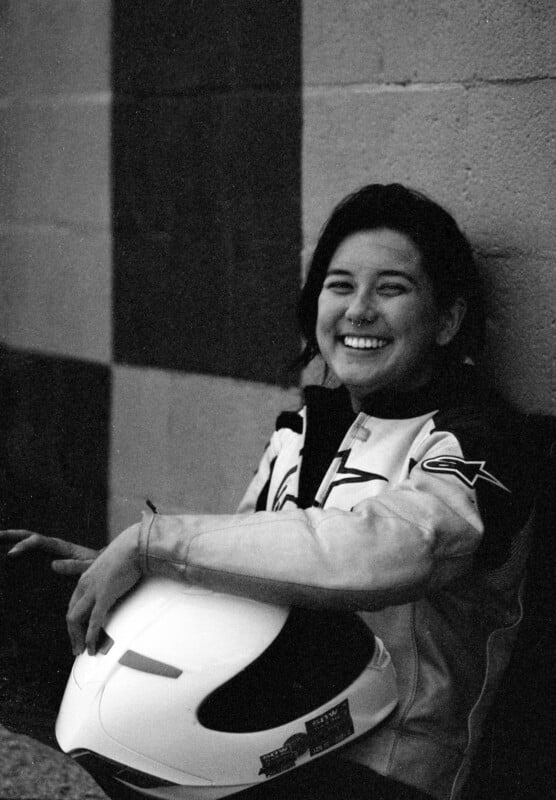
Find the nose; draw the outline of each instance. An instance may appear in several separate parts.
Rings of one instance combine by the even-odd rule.
[[[346,310],[346,318],[350,321],[355,321],[362,320],[372,322],[377,316],[377,311],[375,303],[368,293],[364,292],[360,292],[353,297]]]

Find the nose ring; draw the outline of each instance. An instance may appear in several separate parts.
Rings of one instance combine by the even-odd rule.
[[[372,320],[366,317],[360,317],[355,319],[349,317],[347,318],[350,324],[355,327],[360,327],[366,323],[372,322],[370,321]]]

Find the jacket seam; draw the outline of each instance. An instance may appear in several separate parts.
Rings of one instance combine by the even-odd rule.
[[[419,678],[420,667],[419,656],[415,632],[415,604],[411,603],[411,644],[414,666],[414,674],[411,687],[411,693],[400,717],[400,723],[402,727],[406,723],[415,700]],[[397,734],[391,750],[388,766],[390,770],[395,759],[395,755],[399,744],[401,731],[397,728],[396,732]]]
[[[428,535],[434,535],[434,529],[420,524],[414,520],[408,518],[404,515],[400,514],[382,514],[376,511],[376,516],[382,519],[394,519],[401,520]],[[461,554],[449,555],[442,557],[446,559],[471,555],[475,552],[478,542],[472,549]],[[477,533],[479,537],[482,537],[482,532],[468,523],[470,528]],[[376,498],[380,500],[380,495]]]
[[[256,580],[267,585],[288,586],[319,590],[324,590],[328,593],[335,593],[347,595],[353,595],[382,594],[391,592],[391,587],[377,588],[375,589],[335,587],[284,580],[279,580],[265,577],[263,578],[247,573],[230,571],[201,565],[192,565],[186,562],[170,558],[166,558],[156,555],[150,555],[149,560],[172,565],[187,570],[198,570],[207,573],[211,573],[221,575],[228,575],[235,578],[244,578],[248,580]],[[403,588],[414,586],[413,582],[396,583],[396,587]]]
[[[434,528],[424,526],[400,514],[384,514],[376,513],[376,516],[382,519],[401,520],[411,526],[420,531],[426,535],[434,536]],[[187,547],[186,560],[193,542],[204,535],[221,532],[229,529],[229,526],[214,527],[197,532],[191,536],[190,540]],[[474,553],[478,545],[478,541],[472,548],[467,549],[463,552],[442,556],[437,560],[450,560],[458,558],[465,558]],[[314,525],[306,515],[306,525],[310,532],[316,534],[324,522],[324,520]],[[346,513],[352,513],[360,519],[363,518],[355,512],[338,512],[340,513],[328,515],[326,522],[339,518],[344,517]],[[258,527],[261,522],[254,521],[252,522],[245,522],[237,526],[237,529]],[[284,520],[270,520],[265,523],[269,526],[284,525]],[[477,529],[473,528],[480,537],[481,533]]]
[[[450,792],[450,800],[456,800],[457,796],[456,791],[459,791],[458,786],[466,755],[472,742],[472,718],[477,708],[479,708],[483,700],[488,684],[488,680],[491,676],[491,672],[490,668],[492,660],[492,655],[491,644],[497,635],[504,632],[511,631],[519,627],[523,619],[524,611],[522,593],[522,586],[518,593],[519,614],[517,618],[511,625],[496,628],[492,630],[487,639],[485,647],[486,655],[486,660],[482,685],[474,703],[467,716],[467,743],[465,748],[462,753],[462,761],[455,775]]]

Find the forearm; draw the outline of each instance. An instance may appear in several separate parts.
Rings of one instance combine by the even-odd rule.
[[[412,599],[425,591],[427,586],[444,582],[467,569],[481,534],[469,521],[445,508],[430,509],[431,502],[442,503],[429,497],[420,499],[424,508],[419,516],[419,502],[412,496],[405,509],[402,497],[395,510],[385,503],[375,500],[353,511],[311,509],[238,515],[198,516],[146,516],[142,524],[139,542],[142,570],[149,574],[162,574],[222,591],[241,594],[268,601],[292,604],[363,608],[375,608]],[[422,518],[423,522],[416,524],[413,520]]]

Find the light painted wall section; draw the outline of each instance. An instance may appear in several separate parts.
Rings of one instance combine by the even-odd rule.
[[[9,344],[23,349],[104,362],[110,361],[111,336],[110,129],[110,0],[55,0],[45,3],[20,0],[4,4],[0,20],[2,43],[0,106],[0,127],[2,131],[2,186],[0,192],[0,245],[2,253],[2,280],[0,336]]]
[[[268,385],[215,377],[130,367],[114,366],[113,371],[113,394],[110,534],[115,534],[139,519],[148,497],[161,512],[233,513],[250,480],[273,430],[273,422],[280,411],[299,408],[298,391],[281,389]]]
[[[556,210],[555,145],[556,113],[556,17],[550,0],[431,0],[425,4],[402,0],[342,2],[335,0],[304,0],[304,68],[303,221],[305,256],[311,251],[320,228],[334,204],[363,183],[401,181],[428,193],[454,213],[476,247],[486,280],[490,309],[489,332],[489,361],[504,393],[524,409],[552,413],[556,410],[556,358],[554,340],[556,325],[556,236],[553,222]]]

